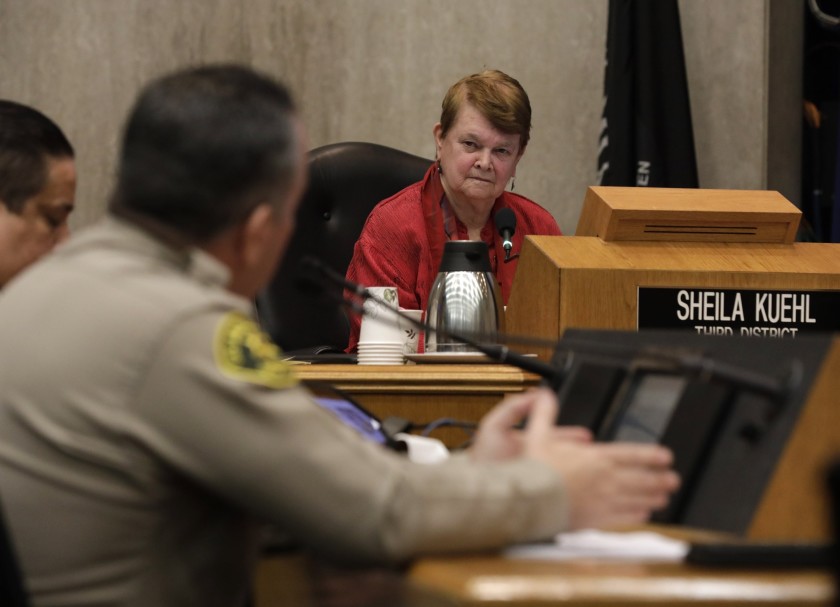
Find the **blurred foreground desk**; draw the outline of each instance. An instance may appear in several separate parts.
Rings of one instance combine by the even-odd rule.
[[[538,607],[556,605],[567,607],[666,605],[670,607],[741,605],[753,607],[764,606],[832,606],[834,594],[833,581],[829,573],[816,570],[794,570],[705,568],[674,563],[612,563],[601,561],[552,562],[503,559],[492,556],[484,556],[426,558],[418,562],[411,570],[410,579],[422,587],[452,599],[458,605],[472,607],[502,605],[510,607]]]
[[[732,606],[755,607],[810,606],[833,607],[835,594],[834,579],[827,570],[769,568],[739,569],[670,563],[621,562],[587,559],[563,562],[504,558],[495,554],[460,555],[419,558],[405,574],[390,570],[329,570],[300,555],[268,556],[260,561],[255,582],[254,607],[278,607],[291,604],[301,607],[322,607],[337,605],[348,607],[547,607],[556,605],[563,607],[712,607]],[[709,534],[672,527],[655,527],[657,531],[691,540],[715,539]]]
[[[507,394],[516,393],[538,384],[539,378],[511,366],[490,364],[425,364],[384,366],[372,365],[315,364],[296,366],[296,372],[302,380],[327,382],[347,393],[381,419],[396,415],[421,425],[443,418],[476,422]],[[451,447],[461,444],[467,437],[463,430],[444,428],[432,434]]]

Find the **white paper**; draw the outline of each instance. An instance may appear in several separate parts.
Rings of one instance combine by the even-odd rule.
[[[591,529],[559,534],[553,542],[515,545],[507,549],[503,555],[510,558],[550,560],[573,560],[577,559],[631,561],[666,561],[670,562],[684,560],[690,544],[650,531],[622,532],[609,532]]]
[[[443,442],[435,438],[409,434],[405,433],[396,433],[394,438],[405,442],[407,446],[407,455],[410,460],[415,463],[428,464],[437,464],[449,458],[450,452]]]

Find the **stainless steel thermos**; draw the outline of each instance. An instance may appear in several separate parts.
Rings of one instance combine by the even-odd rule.
[[[438,274],[431,288],[426,310],[426,323],[437,331],[427,332],[425,340],[425,352],[469,352],[475,349],[451,338],[447,332],[466,336],[477,342],[495,343],[500,325],[502,306],[501,295],[490,265],[488,245],[481,241],[447,241],[445,246]]]

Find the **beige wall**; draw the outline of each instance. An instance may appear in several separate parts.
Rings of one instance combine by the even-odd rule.
[[[601,107],[607,0],[160,0],[0,0],[0,96],[35,104],[61,123],[77,148],[80,174],[79,209],[72,222],[75,228],[89,223],[102,213],[111,182],[118,131],[139,86],[152,76],[179,66],[208,61],[242,61],[283,78],[295,92],[308,125],[312,147],[343,140],[374,141],[431,157],[433,152],[431,132],[445,88],[460,76],[487,67],[497,67],[516,76],[530,93],[535,115],[532,142],[518,172],[516,188],[549,208],[567,233],[573,232],[586,186],[594,180]],[[798,97],[796,32],[795,14],[801,0],[680,0],[701,186],[758,189],[769,184],[798,199]],[[771,34],[784,44],[770,44]]]

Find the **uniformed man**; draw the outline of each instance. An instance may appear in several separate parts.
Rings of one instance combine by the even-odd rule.
[[[367,440],[314,403],[251,317],[253,297],[272,275],[293,230],[296,207],[305,187],[305,135],[285,87],[241,66],[210,66],[178,72],[153,82],[140,95],[125,129],[117,181],[108,216],[22,276],[0,295],[0,493],[35,605],[235,606],[241,604],[257,549],[257,523],[269,521],[318,554],[361,562],[398,562],[422,553],[485,548],[550,536],[566,528],[641,521],[663,504],[677,484],[668,452],[657,446],[596,445],[553,426],[557,406],[552,393],[537,391],[506,400],[484,420],[471,450],[437,465],[418,465]],[[530,422],[523,432],[512,428],[527,414]]]
[[[59,127],[45,115],[31,107],[8,100],[0,100],[0,289],[19,272],[48,252],[68,235],[67,219],[74,206],[76,177],[73,148]]]

